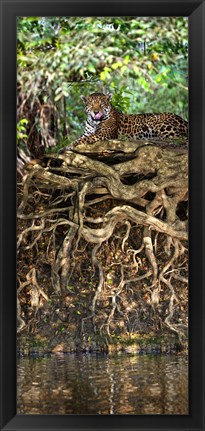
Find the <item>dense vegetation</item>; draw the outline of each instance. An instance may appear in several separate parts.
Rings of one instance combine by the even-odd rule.
[[[33,335],[37,344],[44,341],[48,349],[96,349],[111,343],[132,343],[141,333],[154,337],[157,331],[170,330],[180,342],[187,337],[187,315],[188,311],[187,282],[188,261],[187,252],[187,148],[167,145],[157,146],[151,141],[147,147],[141,142],[122,141],[84,147],[76,153],[68,152],[66,156],[54,154],[62,147],[77,138],[82,133],[85,116],[80,95],[98,91],[113,93],[113,102],[120,110],[133,113],[171,111],[188,119],[187,39],[187,19],[170,17],[144,18],[124,17],[109,18],[87,17],[52,17],[48,18],[28,17],[18,19],[18,122],[17,127],[18,177],[18,320],[22,343]],[[38,156],[40,160],[30,160]]]
[[[188,18],[161,17],[155,18],[151,17],[137,19],[133,17],[100,18],[94,17],[87,18],[73,17],[66,18],[60,17],[42,18],[28,17],[18,19],[18,77],[18,144],[25,142],[36,156],[42,152],[42,147],[63,146],[66,138],[70,142],[76,138],[82,132],[85,116],[79,94],[88,94],[95,91],[111,91],[114,95],[112,102],[122,110],[131,113],[156,112],[167,111],[173,112],[187,119],[188,115],[188,27]]]

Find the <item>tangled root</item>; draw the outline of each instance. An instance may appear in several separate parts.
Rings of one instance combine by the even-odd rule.
[[[88,146],[57,156],[48,156],[43,166],[39,161],[26,166],[24,175],[19,185],[18,238],[19,267],[18,272],[18,308],[19,330],[23,329],[25,325],[21,308],[22,292],[26,287],[31,305],[37,311],[53,295],[67,297],[76,293],[79,301],[83,291],[87,296],[87,306],[79,311],[81,319],[80,331],[83,336],[89,333],[91,321],[93,331],[108,334],[126,332],[130,333],[140,330],[146,326],[160,328],[165,326],[180,336],[187,332],[187,298],[188,268],[187,245],[188,240],[187,227],[188,164],[186,148],[141,141],[111,141]],[[39,272],[43,264],[49,268],[50,285],[46,288],[37,281]],[[25,254],[29,258],[30,270],[25,272]]]

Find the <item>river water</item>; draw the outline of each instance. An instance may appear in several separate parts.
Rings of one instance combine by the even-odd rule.
[[[174,414],[184,415],[189,413],[188,406],[188,361],[186,356],[169,355],[138,355],[134,356],[124,355],[113,356],[103,355],[88,355],[65,354],[63,355],[53,355],[41,357],[32,357],[18,358],[17,365],[17,414],[78,414],[112,414],[127,414],[142,415],[157,414],[161,415],[168,414]]]

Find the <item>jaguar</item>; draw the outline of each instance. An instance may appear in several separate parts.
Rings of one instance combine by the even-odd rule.
[[[86,97],[82,94],[81,97],[85,105],[85,109],[87,116],[85,127],[83,134],[71,144],[61,150],[62,153],[68,149],[74,148],[80,144],[88,144],[103,140],[114,139],[123,136],[135,139],[152,139],[156,138],[164,140],[178,138],[183,138],[187,143],[188,135],[188,123],[183,118],[176,114],[167,112],[159,113],[127,114],[120,111],[111,104],[112,93],[106,94],[96,92]]]

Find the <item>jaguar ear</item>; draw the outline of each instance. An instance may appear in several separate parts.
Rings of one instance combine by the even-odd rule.
[[[80,95],[80,97],[84,102],[86,105],[87,99],[84,95]]]
[[[112,93],[108,93],[107,96],[108,101],[110,101],[113,95]]]

